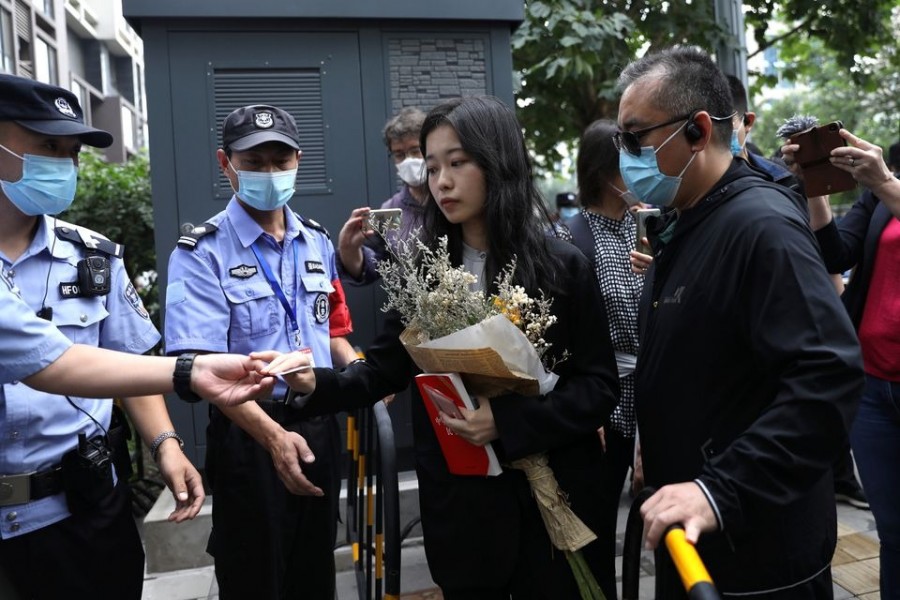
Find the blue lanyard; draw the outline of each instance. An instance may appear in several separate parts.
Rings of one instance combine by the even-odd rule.
[[[252,242],[251,248],[272,290],[282,305],[291,323],[296,343],[299,348],[300,345],[300,333],[295,310],[290,304],[267,262],[262,256],[256,242]],[[291,244],[293,250],[295,277],[299,267],[297,246],[292,239]]]

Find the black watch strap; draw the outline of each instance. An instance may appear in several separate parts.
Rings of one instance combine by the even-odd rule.
[[[173,375],[173,384],[174,390],[179,397],[186,402],[193,403],[199,402],[203,399],[191,389],[191,372],[197,353],[186,353],[179,356],[176,361],[175,369]]]

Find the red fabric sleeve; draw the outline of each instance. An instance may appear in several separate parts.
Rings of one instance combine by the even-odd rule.
[[[353,331],[351,315],[340,279],[335,279],[331,281],[335,291],[328,296],[330,306],[329,331],[331,337],[340,337],[345,336]]]

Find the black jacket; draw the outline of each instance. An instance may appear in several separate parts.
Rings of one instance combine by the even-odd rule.
[[[801,181],[780,161],[769,160],[762,156],[748,151],[748,161],[751,167],[763,173],[774,182],[800,194],[804,193]]]
[[[833,219],[828,225],[816,232],[828,270],[833,273],[841,273],[855,266],[856,269],[842,297],[844,303],[855,327],[859,327],[862,317],[880,238],[891,219],[891,214],[887,207],[869,190],[865,190],[858,200],[837,225]]]
[[[563,295],[555,296],[551,311],[559,319],[546,333],[554,352],[568,351],[571,357],[558,365],[559,381],[553,391],[545,396],[528,397],[512,394],[492,399],[491,406],[501,438],[493,444],[501,463],[548,450],[551,466],[575,513],[593,530],[599,528],[599,470],[602,453],[596,429],[607,423],[618,396],[617,371],[603,302],[589,262],[574,246],[556,239],[546,238],[552,252],[560,259]],[[412,387],[412,412],[422,521],[426,552],[433,579],[443,588],[499,587],[509,583],[525,552],[535,554],[548,564],[546,572],[529,574],[537,584],[548,586],[550,597],[577,597],[566,561],[560,553],[552,552],[527,482],[520,472],[506,468],[503,475],[486,479],[450,475],[417,389]],[[370,405],[386,395],[404,389],[418,371],[397,338],[404,328],[397,313],[389,313],[383,329],[366,353],[366,363],[355,363],[341,371],[316,368],[317,386],[304,409],[314,414]],[[584,549],[589,563],[596,543]]]
[[[650,232],[656,256],[643,292],[641,315],[641,347],[636,374],[636,405],[646,482],[654,487],[697,479],[712,493],[725,531],[703,535],[698,548],[720,591],[749,592],[790,586],[816,574],[830,563],[836,540],[836,518],[830,467],[848,430],[863,386],[861,359],[854,331],[824,268],[818,247],[794,193],[763,180],[741,161],[736,161],[703,201],[681,214],[666,245]]]

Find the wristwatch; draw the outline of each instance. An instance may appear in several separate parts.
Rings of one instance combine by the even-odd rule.
[[[199,402],[203,399],[191,389],[191,372],[196,353],[186,353],[181,355],[177,358],[173,375],[173,384],[174,390],[179,397],[186,402],[193,403]]]

